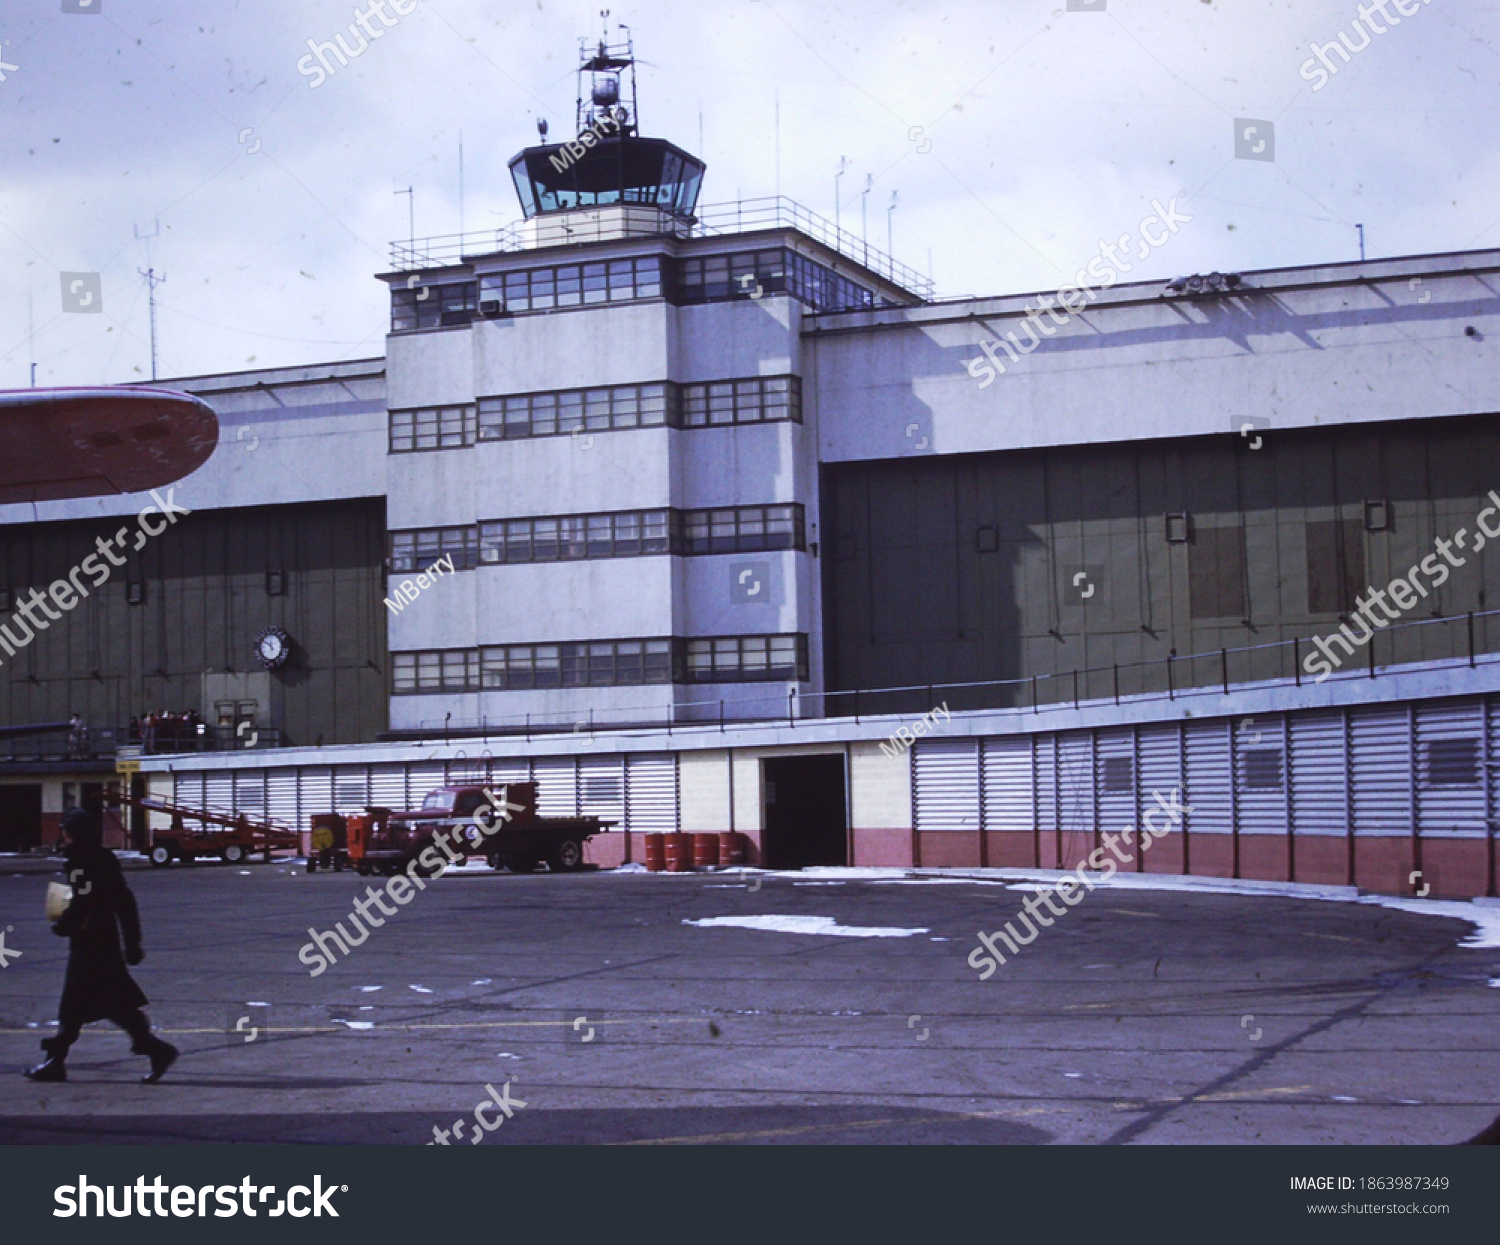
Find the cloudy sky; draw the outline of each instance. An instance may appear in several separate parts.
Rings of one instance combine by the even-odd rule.
[[[1494,119],[1500,112],[1500,11],[1481,0],[1400,0],[1417,11],[1377,36],[1360,32],[1357,0],[922,0],[826,5],[796,0],[700,0],[614,7],[637,39],[642,127],[707,158],[704,204],[781,192],[831,219],[838,185],[843,222],[923,272],[932,271],[941,297],[1054,289],[1110,239],[1134,230],[1154,198],[1177,196],[1190,222],[1132,275],[1149,278],[1357,258],[1360,222],[1371,258],[1500,246],[1500,173]],[[157,295],[160,374],[165,377],[381,355],[389,310],[381,283],[391,240],[407,236],[410,185],[417,236],[494,228],[520,216],[505,164],[547,117],[555,140],[572,126],[578,37],[600,31],[598,4],[426,0],[319,87],[297,70],[309,44],[349,30],[349,0],[4,0],[0,13],[0,388],[47,385],[137,382],[151,375],[145,266],[167,276]],[[102,315],[64,312],[59,273],[101,273]],[[1274,162],[1235,157],[1236,118],[1274,124]],[[1343,30],[1359,51],[1322,85],[1303,64]],[[459,195],[460,134],[465,156],[464,195]]]

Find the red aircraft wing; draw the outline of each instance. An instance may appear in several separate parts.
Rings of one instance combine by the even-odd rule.
[[[0,503],[34,502],[138,492],[176,482],[203,464],[219,442],[219,426],[214,410],[201,400],[187,393],[142,387],[0,391]]]

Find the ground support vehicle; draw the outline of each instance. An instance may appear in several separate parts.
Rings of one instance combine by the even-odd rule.
[[[347,819],[336,813],[314,815],[311,819],[311,827],[303,847],[307,862],[306,871],[313,874],[320,867],[326,870],[342,871],[348,863],[347,838]]]
[[[493,868],[506,867],[515,872],[530,872],[544,861],[555,871],[576,871],[584,866],[584,845],[589,838],[616,823],[595,817],[543,817],[536,814],[536,783],[507,783],[491,787],[495,801],[508,805],[509,819],[482,810],[492,807],[482,785],[441,787],[429,793],[420,809],[399,812],[372,806],[365,815],[346,818],[349,860],[360,874],[400,872],[421,856],[443,830],[451,853],[462,857],[482,854]],[[482,829],[476,818],[491,830]]]
[[[147,811],[168,814],[171,818],[170,828],[154,830],[148,856],[154,866],[165,866],[177,860],[187,863],[199,857],[216,856],[230,864],[240,863],[257,852],[269,863],[275,850],[300,850],[299,836],[290,828],[269,820],[247,814],[194,808],[153,797],[115,797],[114,804],[127,803]],[[199,823],[199,828],[188,829],[188,821]]]

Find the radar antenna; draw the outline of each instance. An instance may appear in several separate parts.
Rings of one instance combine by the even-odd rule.
[[[609,9],[600,12],[604,30],[592,53],[581,39],[576,112],[577,134],[592,129],[617,130],[622,137],[636,135],[639,126],[633,37],[628,27],[621,23],[615,25],[623,37],[611,44],[609,37]]]

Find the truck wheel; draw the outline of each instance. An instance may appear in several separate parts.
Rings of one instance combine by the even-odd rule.
[[[245,850],[242,846],[235,844],[229,844],[222,850],[222,857],[225,863],[233,865],[239,863],[245,859]]]
[[[512,872],[520,874],[534,872],[539,862],[536,857],[521,853],[512,853],[506,856],[506,866]]]
[[[581,840],[568,838],[557,843],[548,863],[554,871],[578,871],[583,866],[583,844]]]
[[[336,872],[342,872],[345,866],[343,856],[335,855],[333,863],[333,870]]]
[[[152,865],[157,867],[166,866],[171,863],[173,854],[171,848],[164,844],[156,844],[150,852],[150,858]]]
[[[355,867],[357,874],[361,876],[369,876],[371,871],[369,865],[361,860]]]
[[[491,868],[498,871],[504,866],[504,858],[498,853],[491,853],[486,858],[487,862]]]
[[[306,863],[306,872],[311,874],[317,871],[317,862],[315,857],[309,856]]]

